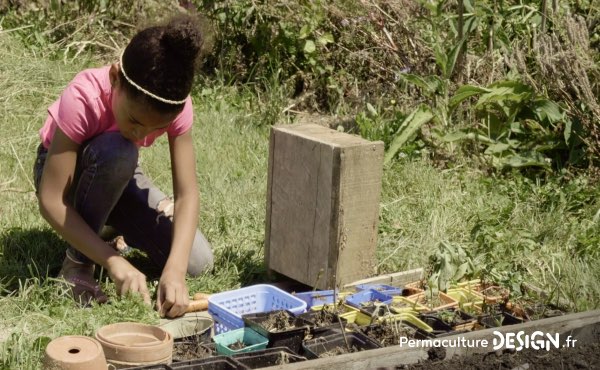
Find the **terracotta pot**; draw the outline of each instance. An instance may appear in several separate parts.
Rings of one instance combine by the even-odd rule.
[[[124,368],[133,366],[159,364],[167,364],[171,362],[173,349],[173,338],[171,334],[164,330],[156,326],[130,322],[123,322],[104,326],[96,332],[96,338],[102,345],[107,361],[119,368]]]
[[[107,364],[101,344],[93,338],[82,336],[63,336],[53,340],[47,345],[43,362],[43,370],[107,370]]]

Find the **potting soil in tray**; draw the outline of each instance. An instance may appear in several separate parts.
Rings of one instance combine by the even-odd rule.
[[[412,339],[417,337],[417,328],[404,322],[388,322],[386,323],[373,324],[365,327],[361,327],[359,330],[372,340],[377,342],[382,347],[386,347],[400,344],[400,338],[405,337]]]
[[[337,334],[316,338],[305,342],[303,344],[305,356],[310,359],[314,358],[335,356],[349,353],[378,348],[382,348],[379,344],[360,332],[352,332],[353,333]]]
[[[287,347],[296,353],[300,353],[302,346],[302,342],[309,333],[312,325],[309,321],[295,315],[288,311],[284,310],[277,310],[275,311],[245,315],[242,317],[245,325],[268,339],[268,347]]]
[[[275,347],[248,353],[234,355],[233,358],[249,368],[254,369],[272,366],[282,365],[306,360],[306,357],[300,356],[294,353],[288,347]]]
[[[327,310],[321,310],[317,311],[309,311],[305,313],[296,316],[309,322],[312,333],[321,332],[328,330],[335,329],[333,330],[340,329],[346,325],[346,320],[342,318],[338,315]]]
[[[442,330],[449,331],[456,328],[456,327],[463,326],[466,324],[471,323],[476,321],[476,317],[475,317],[463,311],[452,308],[443,310],[430,312],[424,312],[419,314],[419,318],[423,321],[430,325],[435,330]],[[441,321],[443,326],[440,327],[439,325],[435,327],[431,324],[437,325],[436,320]]]
[[[212,356],[216,354],[214,343],[209,343],[205,344],[194,341],[180,341],[174,343],[173,356],[173,361],[178,362],[204,358]]]

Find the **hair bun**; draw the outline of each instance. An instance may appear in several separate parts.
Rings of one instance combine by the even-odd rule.
[[[160,43],[166,50],[193,64],[198,56],[204,41],[199,24],[198,20],[188,15],[181,15],[171,20],[165,27]]]

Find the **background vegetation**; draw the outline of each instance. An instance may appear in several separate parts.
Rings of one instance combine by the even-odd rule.
[[[319,122],[386,144],[386,158],[375,274],[426,266],[434,276],[452,279],[477,275],[504,283],[518,298],[520,282],[530,281],[551,293],[551,301],[566,300],[571,310],[590,310],[600,306],[600,267],[598,181],[600,66],[600,4],[591,0],[566,1],[532,0],[475,1],[391,0],[290,1],[210,0],[184,1],[38,0],[34,1],[0,0],[0,273],[0,368],[39,368],[39,356],[50,339],[67,334],[92,334],[100,325],[122,320],[158,321],[157,315],[133,297],[115,298],[113,285],[99,272],[105,289],[112,295],[112,304],[81,310],[74,305],[53,279],[59,269],[65,245],[39,216],[31,182],[31,171],[45,110],[75,73],[84,68],[112,62],[137,27],[177,10],[198,9],[207,17],[213,45],[193,92],[197,121],[195,132],[199,181],[202,191],[202,209],[199,224],[213,244],[216,257],[215,271],[188,281],[191,291],[217,292],[264,279],[263,252],[268,132],[271,123]],[[142,151],[142,165],[156,183],[168,191],[170,187],[167,141],[159,141],[151,150]],[[140,267],[146,267],[144,256],[133,256]]]

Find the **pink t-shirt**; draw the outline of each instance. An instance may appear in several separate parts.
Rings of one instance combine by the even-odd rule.
[[[49,148],[51,141],[58,126],[68,138],[79,144],[104,132],[119,131],[112,111],[111,100],[112,88],[109,77],[110,65],[100,68],[88,69],[78,73],[65,89],[59,99],[48,108],[49,115],[39,133],[42,142],[45,148]],[[146,147],[151,145],[157,137],[166,132],[171,138],[185,133],[191,128],[193,120],[193,111],[191,98],[187,97],[183,110],[170,125],[163,129],[154,131],[135,144]]]

